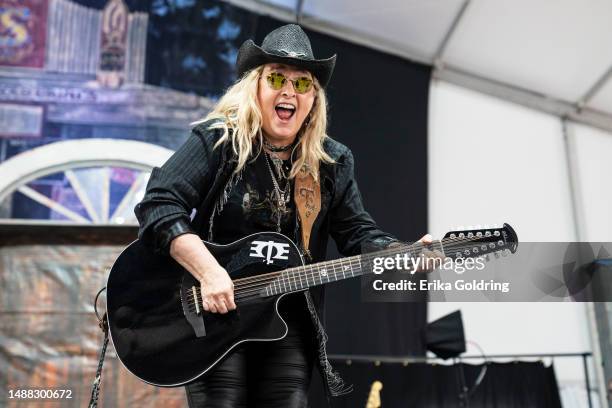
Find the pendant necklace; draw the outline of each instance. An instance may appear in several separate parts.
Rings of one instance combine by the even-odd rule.
[[[270,173],[274,189],[273,199],[276,209],[277,232],[281,232],[281,222],[283,215],[288,214],[287,204],[290,202],[291,188],[290,182],[282,167],[283,163],[282,159],[275,156],[270,155],[266,152],[264,152],[268,169]],[[272,161],[274,166],[277,171],[279,179],[285,179],[285,187],[281,190],[279,183],[269,162]]]

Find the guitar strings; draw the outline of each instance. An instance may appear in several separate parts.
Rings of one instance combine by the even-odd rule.
[[[279,271],[273,272],[255,277],[243,278],[250,281],[235,289],[235,300],[239,300],[251,297],[261,297],[261,293],[260,289],[273,282],[280,275],[287,272],[286,280],[287,284],[283,281],[278,282],[279,288],[283,285],[283,292],[296,292],[306,289],[302,287],[298,288],[297,279],[299,278],[301,284],[305,276],[307,284],[309,275],[316,284],[315,278],[317,273],[312,266],[309,271],[302,266]],[[354,257],[350,258],[358,258],[348,260],[351,264],[355,261],[367,260],[370,258],[379,256],[385,252],[389,252],[398,253],[399,246],[397,246],[386,250]],[[340,263],[345,264],[349,258],[344,258],[339,260],[327,261],[330,266],[334,267]],[[464,239],[454,239],[454,241],[464,241],[466,242],[480,239],[481,237]],[[455,247],[455,250],[459,250],[463,251],[467,246]],[[295,290],[291,287],[291,277],[294,281]],[[319,275],[319,279],[323,284],[323,278]],[[288,283],[290,290],[286,291]],[[338,272],[333,270],[335,276]],[[327,282],[332,281],[327,277]],[[414,248],[417,245],[409,245]],[[190,300],[194,301],[192,295]],[[290,277],[289,273],[293,274]]]
[[[299,266],[252,277],[236,279],[234,289],[235,301],[238,301],[253,297],[261,297],[261,290],[284,273],[286,274],[286,281],[291,290],[287,291],[285,282],[279,282],[279,289],[281,283],[284,287],[284,292],[294,292],[305,290],[304,288],[297,289],[297,279],[300,278],[300,284],[305,276],[307,285],[309,274],[315,283],[315,278],[318,273],[319,279],[323,284],[323,279],[318,271],[314,271],[314,267],[318,269],[322,266],[335,268],[336,265],[346,266],[347,261],[351,264],[355,261],[368,261],[376,257],[384,256],[391,253],[395,254],[400,253],[402,249],[421,249],[430,244],[424,244],[420,242],[415,243],[399,245],[376,252],[345,258],[327,261],[319,263],[317,267],[306,265]],[[454,251],[463,251],[469,247],[467,245],[457,246],[457,244],[466,243],[477,241],[491,237],[481,236],[472,236],[474,237],[443,238],[441,242],[446,243],[447,249],[443,252],[449,252],[448,249],[453,248]],[[194,297],[191,293],[187,303],[195,303]],[[296,289],[292,290],[290,278],[293,278]],[[488,243],[482,242],[482,246]],[[334,270],[334,276],[338,273]],[[328,282],[332,281],[327,277]]]
[[[280,280],[275,276],[271,276],[260,281],[257,284],[243,287],[236,290],[234,300],[237,302],[264,297],[267,296],[262,293],[262,289],[273,283],[277,285],[280,290],[280,293],[290,293],[299,292],[305,290],[310,286],[315,286],[307,284],[309,276],[317,286],[315,277],[319,275],[320,285],[338,280],[334,278],[325,278],[320,276],[316,271],[301,271],[307,273],[293,276],[295,290],[291,286],[291,276],[287,275],[284,280]],[[338,272],[334,270],[334,275],[337,276]],[[306,279],[306,288],[303,284]],[[296,283],[299,279],[300,284]],[[289,290],[287,290],[287,286],[289,286]]]
[[[285,282],[281,282],[284,287],[284,292],[293,292],[304,290],[303,286],[297,290],[297,280],[299,277],[301,283],[304,275],[308,281],[308,274],[315,282],[316,271],[312,270],[316,267],[311,267],[309,271],[305,269],[310,265],[301,266],[252,277],[237,279],[244,283],[235,289],[235,301],[255,295],[260,298],[260,288],[264,287],[268,284],[273,282],[280,274],[287,273],[286,281],[290,288],[289,291],[286,290],[287,286]],[[418,242],[416,243],[388,248],[384,250],[352,257],[335,260],[327,261],[328,266],[334,267],[339,264],[344,264],[348,259],[351,264],[355,261],[368,260],[373,257],[378,257],[385,253],[398,253],[401,248],[408,248],[424,247],[425,244]],[[455,244],[465,242],[472,242],[484,238],[476,236],[467,238],[450,238],[442,239]],[[293,278],[296,289],[291,288],[290,278]],[[455,250],[463,250],[467,248],[465,245],[460,247],[455,247]],[[319,279],[323,284],[323,280],[319,273]],[[327,277],[328,282],[332,281]],[[338,273],[334,269],[334,274]],[[317,265],[322,265],[322,262]]]

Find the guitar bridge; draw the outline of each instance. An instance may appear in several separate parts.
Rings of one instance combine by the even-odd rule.
[[[196,314],[200,315],[200,311],[199,306],[200,302],[198,301],[197,290],[195,286],[192,286],[192,289],[193,297],[195,300],[194,302],[196,310]]]
[[[183,277],[181,288],[181,302],[184,316],[193,329],[196,337],[202,337],[206,336],[206,332],[203,315],[203,311],[201,307],[201,297],[199,294],[199,283],[190,275]]]

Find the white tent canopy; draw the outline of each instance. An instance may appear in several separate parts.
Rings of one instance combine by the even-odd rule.
[[[576,121],[612,131],[612,2],[605,0],[541,0],[537,2],[526,0],[332,0],[225,0],[232,4],[287,21],[296,21],[305,27],[395,55],[434,66],[434,77]]]

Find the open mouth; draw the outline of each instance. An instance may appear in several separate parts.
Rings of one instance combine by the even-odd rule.
[[[285,103],[281,103],[275,106],[275,110],[277,114],[280,119],[285,121],[290,119],[294,114],[296,110],[295,106]]]

